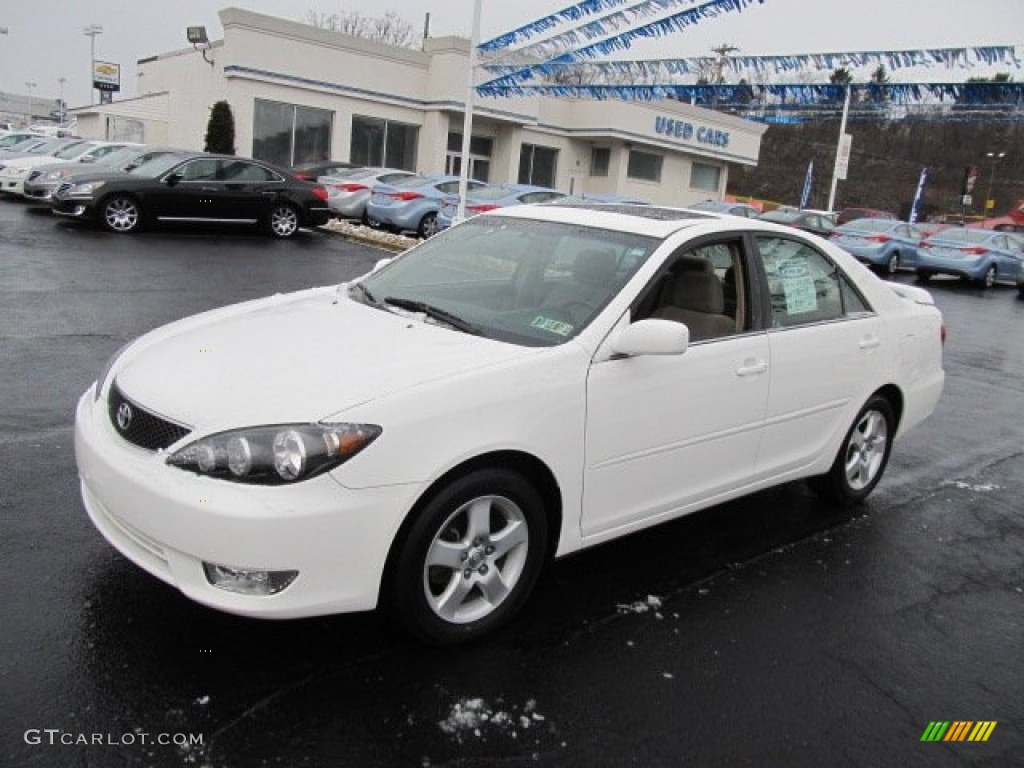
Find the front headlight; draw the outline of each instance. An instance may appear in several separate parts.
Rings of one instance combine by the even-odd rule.
[[[200,474],[230,481],[266,485],[279,485],[305,480],[335,468],[354,456],[379,436],[383,429],[377,425],[341,423],[337,424],[306,424],[257,427],[229,431],[208,436],[183,447],[167,458],[167,464]]]
[[[18,167],[20,168],[12,168],[10,171],[10,175],[13,177],[18,178],[26,176],[30,173],[32,169],[30,168]]]
[[[65,171],[50,171],[42,175],[41,179],[47,181],[56,181],[65,178]]]
[[[106,183],[103,181],[94,181],[92,182],[87,182],[74,185],[66,194],[69,196],[80,196],[91,195]]]

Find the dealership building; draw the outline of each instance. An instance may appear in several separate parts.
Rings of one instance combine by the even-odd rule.
[[[138,97],[75,110],[81,136],[124,139],[201,149],[212,104],[226,99],[234,114],[237,153],[286,166],[331,159],[431,173],[459,173],[470,43],[458,37],[425,38],[421,50],[394,46],[230,7],[219,12],[224,39],[138,61]],[[470,174],[489,183],[533,183],[579,194],[610,193],[639,197],[654,203],[681,205],[724,195],[729,164],[756,165],[765,125],[677,101],[633,102],[531,96],[475,99],[470,152]]]

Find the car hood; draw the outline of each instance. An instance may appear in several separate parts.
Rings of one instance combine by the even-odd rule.
[[[124,353],[115,366],[113,376],[125,396],[142,406],[204,433],[262,424],[305,423],[324,419],[358,405],[424,383],[539,353],[544,350],[493,341],[429,323],[410,313],[395,314],[358,303],[332,289],[320,289],[228,307],[181,321],[143,336]]]

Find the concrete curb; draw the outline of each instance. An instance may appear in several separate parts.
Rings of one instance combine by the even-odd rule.
[[[362,225],[335,219],[322,226],[318,227],[319,230],[343,237],[351,241],[377,247],[395,253],[401,253],[420,242],[420,239],[373,229]]]

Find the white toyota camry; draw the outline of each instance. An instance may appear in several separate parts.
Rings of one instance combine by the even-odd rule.
[[[814,236],[753,220],[648,205],[520,206],[469,219],[352,283],[228,306],[144,334],[115,355],[77,405],[76,454],[85,508],[99,531],[128,558],[200,603],[245,616],[287,618],[389,607],[415,635],[437,644],[473,639],[503,624],[524,604],[546,561],[721,502],[801,477],[842,503],[862,502],[883,476],[893,440],[931,414],[942,392],[942,318],[926,290],[883,282],[845,252]]]

